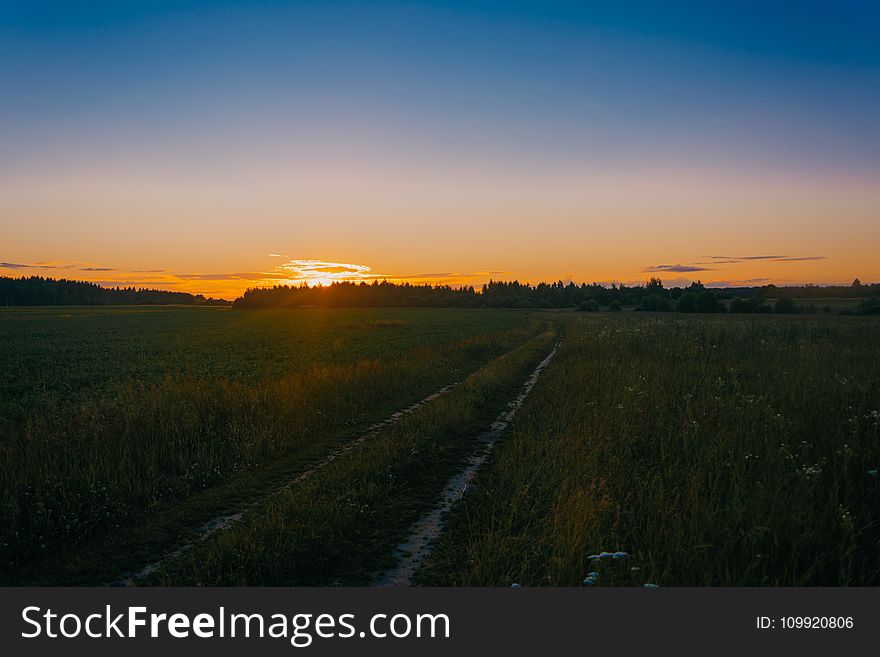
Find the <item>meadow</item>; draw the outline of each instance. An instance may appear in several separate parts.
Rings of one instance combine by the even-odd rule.
[[[567,322],[562,350],[472,493],[454,510],[445,533],[417,580],[430,585],[630,585],[749,586],[878,585],[880,576],[880,323],[852,318],[715,317],[634,316],[588,316]]]
[[[524,402],[468,488],[462,491],[413,582],[424,585],[532,586],[673,585],[867,585],[880,583],[880,323],[869,317],[700,315],[468,309],[319,309],[240,311],[212,307],[7,309],[0,312],[0,436],[0,581],[10,584],[370,585],[392,566],[413,525],[436,507],[446,484],[483,448],[486,432],[519,394]],[[556,355],[531,388],[523,386],[548,354]]]
[[[225,309],[167,308],[85,308],[5,310],[0,314],[0,393],[0,580],[9,583],[53,582],[88,583],[104,581],[171,545],[214,516],[258,498],[373,423],[447,385],[461,381],[474,370],[525,341],[537,331],[537,323],[520,313],[473,314],[466,311],[319,310],[237,313]]]

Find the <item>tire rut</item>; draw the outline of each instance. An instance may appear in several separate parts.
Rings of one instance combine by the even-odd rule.
[[[200,526],[193,538],[167,551],[158,559],[135,570],[126,571],[106,585],[111,586],[135,586],[138,582],[156,573],[164,563],[177,557],[196,546],[202,543],[216,533],[237,523],[248,513],[269,500],[308,478],[316,472],[354,449],[386,428],[450,392],[475,375],[475,371],[462,381],[457,381],[443,387],[424,398],[392,414],[387,418],[372,425],[356,438],[333,450],[305,470],[299,472],[291,479],[265,495],[233,512],[213,518]],[[519,347],[514,348],[498,357],[489,363],[506,358]],[[484,370],[488,363],[476,371]]]
[[[410,586],[415,571],[432,550],[433,543],[442,531],[444,517],[454,504],[462,498],[479,470],[484,464],[494,447],[537,382],[542,372],[553,360],[561,344],[561,340],[557,340],[552,350],[535,368],[526,380],[520,393],[507,404],[507,408],[499,414],[488,430],[479,437],[477,451],[468,458],[466,468],[448,481],[439,498],[436,506],[411,526],[405,539],[393,552],[398,565],[381,573],[373,580],[372,586]]]

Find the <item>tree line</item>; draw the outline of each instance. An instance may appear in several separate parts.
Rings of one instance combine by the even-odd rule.
[[[129,287],[105,287],[89,282],[31,276],[18,278],[10,277],[0,277],[0,304],[8,306],[102,305],[164,305],[171,304],[194,305],[225,305],[229,302],[188,293]]]
[[[863,284],[857,279],[849,286],[767,286],[743,288],[708,288],[698,281],[684,288],[666,288],[660,279],[653,278],[642,285],[575,284],[561,281],[533,285],[516,281],[491,281],[479,287],[382,282],[335,282],[328,286],[287,285],[250,289],[231,304],[238,309],[321,307],[457,307],[468,308],[573,309],[588,311],[630,309],[649,312],[718,313],[800,313],[833,312],[821,299],[862,299],[861,303],[839,312],[843,314],[880,314],[880,284]],[[129,287],[103,287],[94,283],[32,276],[18,278],[0,277],[0,304],[11,306],[96,305],[229,305],[227,301],[188,293]]]
[[[248,290],[232,304],[237,309],[319,307],[404,307],[573,308],[585,311],[605,309],[613,311],[627,307],[642,311],[670,311],[701,313],[756,313],[775,312],[782,313],[831,311],[808,304],[799,304],[796,299],[845,298],[867,298],[855,312],[874,315],[874,307],[880,304],[880,284],[863,285],[857,280],[850,286],[819,287],[810,285],[779,288],[773,285],[760,287],[710,289],[698,281],[685,288],[666,288],[659,279],[653,278],[643,285],[613,285],[565,283],[561,281],[531,285],[517,281],[491,281],[477,290],[473,286],[455,287],[440,285],[381,282],[335,282],[328,286],[284,285]]]

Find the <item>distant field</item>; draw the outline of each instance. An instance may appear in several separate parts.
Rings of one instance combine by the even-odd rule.
[[[498,444],[451,512],[414,582],[429,585],[578,585],[592,571],[591,585],[880,585],[880,323],[874,318],[825,316],[731,316],[436,309],[240,311],[168,307],[0,310],[0,431],[0,582],[24,584],[371,584],[404,555],[395,551],[441,500],[447,486],[491,437]],[[523,401],[509,428],[491,429]]]
[[[868,300],[864,298],[798,298],[793,301],[799,306],[815,307],[817,312],[823,313],[827,307],[831,313],[838,313],[844,310],[855,310],[862,302]],[[772,304],[775,303],[776,299],[768,299],[768,303]]]
[[[523,314],[503,313],[476,315],[460,310],[343,310],[323,309],[234,312],[224,308],[172,307],[94,307],[0,308],[0,420],[43,403],[64,405],[101,395],[118,395],[119,386],[158,382],[169,376],[215,377],[245,382],[295,373],[314,364],[346,364],[362,359],[386,358],[417,347],[467,339],[524,326]]]

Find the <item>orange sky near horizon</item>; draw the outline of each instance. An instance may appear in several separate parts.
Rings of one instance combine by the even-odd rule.
[[[247,288],[271,285],[381,279],[476,286],[493,279],[526,281],[639,282],[656,275],[668,285],[685,285],[694,280],[720,285],[831,284],[880,280],[880,261],[875,254],[880,235],[880,178],[859,180],[822,175],[798,177],[744,171],[739,175],[654,168],[558,172],[527,177],[516,169],[492,173],[359,167],[347,172],[288,170],[276,163],[243,176],[227,175],[204,180],[175,170],[146,179],[119,172],[22,176],[0,180],[0,218],[29,216],[29,221],[5,222],[0,276],[35,275],[93,281],[100,284],[160,288],[234,299]],[[319,263],[349,265],[350,269],[323,271]]]
[[[843,284],[880,281],[880,52],[876,35],[878,9],[782,5],[757,12],[742,3],[488,3],[479,11],[468,3],[247,3],[101,3],[92,9],[41,10],[33,3],[0,4],[0,265],[0,276],[38,275],[234,298],[251,286],[379,279],[477,286],[489,280],[639,283],[655,275],[669,285]]]

